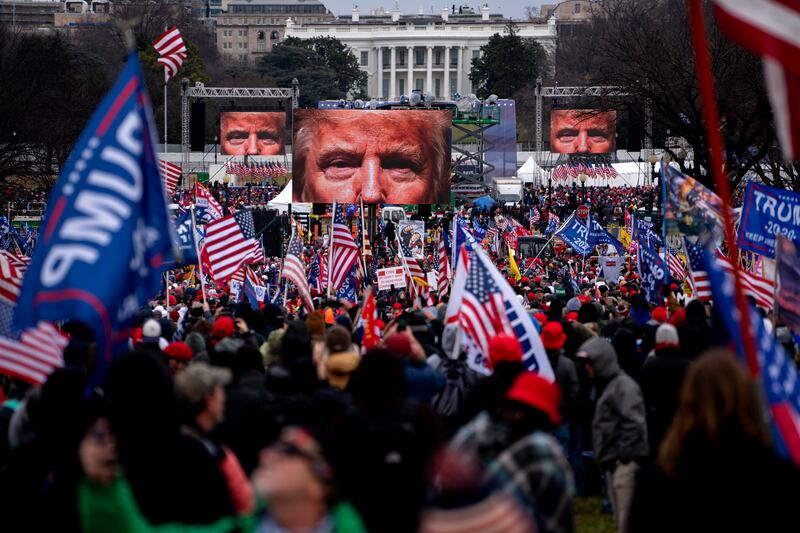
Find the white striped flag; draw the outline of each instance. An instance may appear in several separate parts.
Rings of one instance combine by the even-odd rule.
[[[750,296],[754,298],[758,306],[771,310],[774,304],[774,295],[775,287],[773,282],[757,275],[740,269],[740,273],[743,291],[746,296]],[[728,258],[724,256],[717,249],[716,258],[719,266],[729,275],[733,277],[733,265]]]
[[[330,253],[331,257],[329,267],[329,290],[336,291],[341,287],[358,257],[359,249],[354,240],[351,231],[346,224],[341,208],[340,210],[335,202],[332,209],[334,213],[332,226],[331,247]]]
[[[233,215],[229,215],[209,223],[206,227],[206,238],[201,254],[206,260],[211,269],[212,278],[218,283],[224,283],[230,278],[250,259],[258,255],[260,246],[254,236],[254,226],[252,214],[249,210],[241,210]]]
[[[0,337],[0,373],[11,375],[36,385],[41,385],[56,368],[63,366],[63,352],[69,341],[67,337],[61,334],[53,323],[40,321],[35,328],[29,328],[23,331],[19,340],[4,337]]]
[[[202,221],[209,222],[221,218],[223,215],[223,209],[210,192],[204,186],[199,183],[196,183],[195,188],[195,194],[196,204],[198,211],[198,218]]]
[[[710,301],[712,294],[710,283],[704,260],[704,250],[701,246],[697,246],[684,239],[688,258],[692,284],[692,289],[695,297],[703,301]]]
[[[721,29],[733,40],[762,58],[765,84],[773,111],[777,135],[787,160],[800,159],[800,60],[800,31],[800,3],[796,0],[714,0],[716,19]]]
[[[182,172],[182,168],[179,166],[170,162],[161,159],[158,161],[159,165],[159,170],[161,174],[162,182],[167,193],[170,197],[175,191],[179,182]]]
[[[17,261],[9,258],[15,256],[9,252],[4,251],[0,256],[0,300],[7,302],[9,304],[14,305],[18,298],[21,287],[26,265],[20,266]]]
[[[451,266],[447,256],[443,233],[440,233],[439,239],[438,250],[437,288],[438,298],[441,300],[449,291],[452,272]]]
[[[178,71],[187,56],[187,49],[178,28],[174,26],[164,33],[153,42],[154,47],[160,56],[157,62],[164,66],[165,78],[165,82],[169,81]]]
[[[682,261],[678,256],[676,251],[670,248],[667,248],[667,261],[670,272],[673,276],[682,279],[685,277],[685,267]]]
[[[292,282],[298,290],[304,305],[309,313],[314,309],[302,256],[302,248],[301,239],[295,227],[293,227],[292,236],[288,245],[281,274],[281,278],[285,279]]]

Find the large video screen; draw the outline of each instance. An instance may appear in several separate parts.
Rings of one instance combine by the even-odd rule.
[[[561,109],[551,111],[550,145],[551,152],[568,154],[577,153],[589,153],[600,154],[613,152],[616,148],[616,110],[565,110]]]
[[[450,151],[452,114],[446,110],[331,110],[307,109],[294,112],[293,163],[293,201],[327,203],[337,202],[356,203],[361,198],[366,203],[420,204],[449,203],[450,183]]]
[[[285,154],[286,124],[286,112],[264,111],[221,111],[220,116],[220,154],[225,155],[280,155]]]

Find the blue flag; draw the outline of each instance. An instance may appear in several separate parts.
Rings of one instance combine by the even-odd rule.
[[[800,245],[800,194],[789,190],[770,187],[750,181],[745,190],[737,240],[737,245],[741,248],[771,258],[775,258],[776,238],[777,234]]]
[[[166,200],[157,165],[154,131],[144,79],[136,55],[132,54],[115,85],[91,118],[68,160],[51,195],[40,238],[24,281],[17,305],[16,318],[19,327],[31,327],[41,320],[80,320],[92,328],[98,344],[100,374],[114,351],[126,347],[128,333],[141,307],[161,289],[165,262],[173,257],[173,226],[168,216]]]
[[[477,219],[473,219],[472,222],[473,232],[472,230],[473,236],[477,239],[481,240],[485,237],[486,229],[482,227],[479,223]]]
[[[565,222],[562,228],[555,234],[572,248],[576,254],[583,255],[587,254],[594,247],[589,241],[589,231],[586,223],[578,219],[573,212]]]
[[[632,215],[632,230],[631,239],[646,246],[663,246],[663,241],[660,235],[654,231],[654,223],[640,218],[635,215]]]
[[[663,285],[667,282],[667,271],[665,263],[663,259],[654,249],[643,244],[637,247],[637,254],[639,273],[641,277],[641,285],[646,291],[647,301],[655,305],[659,305],[662,303],[661,294]]]
[[[466,245],[470,249],[474,249],[478,244],[475,239],[469,231],[464,220],[457,215],[454,220],[455,234],[455,249],[460,250],[462,245]],[[454,269],[457,265],[460,254],[456,254]]]
[[[178,218],[175,223],[176,230],[177,244],[180,250],[183,261],[180,263],[170,263],[170,268],[179,265],[185,265],[197,263],[198,259],[197,254],[197,248],[195,240],[196,236],[193,226],[191,211],[184,211]]]
[[[345,279],[341,287],[337,291],[336,295],[337,299],[344,299],[352,303],[356,303],[358,301],[357,292],[357,278],[356,271],[357,265],[354,264],[350,272]]]
[[[613,245],[619,255],[624,253],[624,246],[612,235],[596,220],[593,217],[589,216],[589,239],[588,237],[589,243],[592,247],[602,244]]]

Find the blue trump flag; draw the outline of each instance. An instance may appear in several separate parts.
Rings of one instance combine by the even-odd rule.
[[[165,262],[173,258],[174,227],[168,216],[165,195],[157,166],[154,131],[144,80],[136,55],[132,54],[113,88],[100,105],[82,134],[68,160],[51,195],[40,238],[23,283],[16,310],[16,320],[19,327],[31,327],[41,320],[80,320],[92,328],[98,344],[98,370],[100,374],[113,353],[126,345],[129,331],[141,306],[161,290]]]
[[[175,222],[176,237],[177,239],[176,243],[179,249],[182,260],[179,264],[177,260],[168,264],[171,268],[176,266],[194,264],[198,262],[197,252],[196,237],[197,237],[192,219],[191,211],[184,211]]]
[[[624,253],[624,246],[612,235],[596,220],[593,217],[589,216],[589,242],[592,247],[601,244],[613,245],[619,255]]]
[[[663,259],[653,248],[649,247],[644,244],[640,244],[637,249],[637,254],[639,273],[641,277],[641,285],[646,291],[647,301],[655,305],[660,305],[662,302],[661,297],[662,287],[667,281],[667,271],[665,263]]]
[[[745,190],[737,240],[737,245],[741,248],[771,258],[775,258],[776,239],[777,234],[800,245],[800,194],[787,190],[770,187],[749,181]]]
[[[561,229],[555,233],[560,238],[574,250],[576,254],[583,255],[587,254],[593,247],[589,241],[589,230],[586,223],[579,220],[573,212],[564,223]]]

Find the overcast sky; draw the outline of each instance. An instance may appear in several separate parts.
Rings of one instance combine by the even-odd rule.
[[[382,7],[388,12],[394,5],[394,0],[322,0],[328,9],[337,15],[350,15],[355,3],[359,5],[360,12],[368,14],[371,9]],[[404,14],[417,13],[422,8],[425,13],[430,13],[432,6],[434,13],[439,13],[442,7],[463,4],[478,8],[483,4],[485,0],[464,0],[460,2],[453,0],[448,1],[440,0],[399,0],[400,9]],[[493,14],[498,13],[517,19],[524,17],[524,7],[531,5],[539,5],[543,3],[556,3],[556,0],[499,0],[489,0],[489,6]]]

